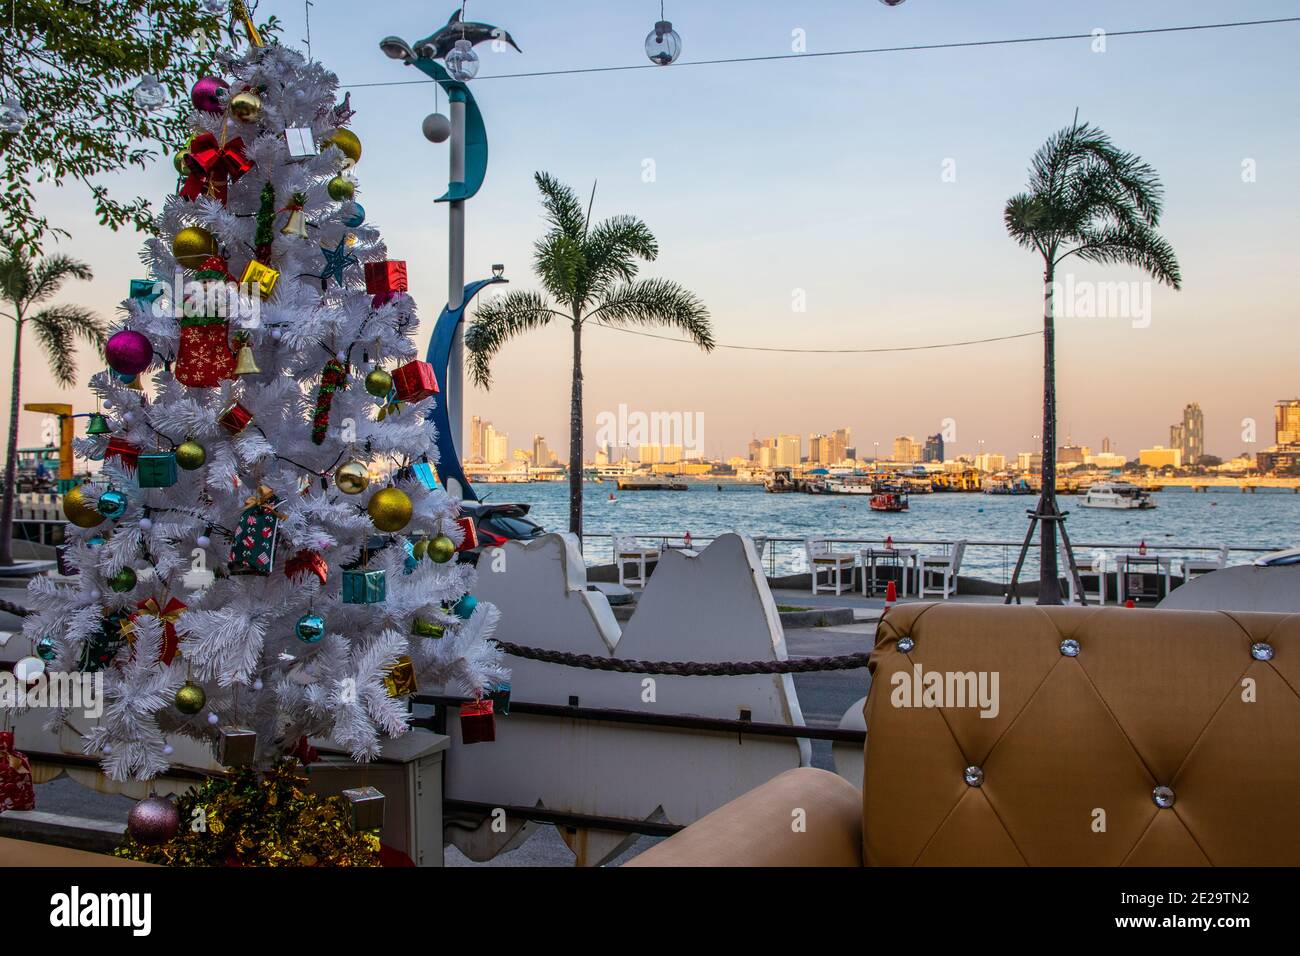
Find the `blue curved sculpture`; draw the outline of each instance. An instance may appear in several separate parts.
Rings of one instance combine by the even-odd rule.
[[[449,183],[447,191],[436,202],[462,201],[473,197],[480,189],[485,179],[488,160],[488,144],[485,126],[481,113],[467,85],[453,79],[437,61],[426,57],[412,61],[414,66],[441,85],[451,102],[465,102],[465,180]]]
[[[427,417],[435,426],[439,461],[436,472],[445,490],[450,478],[460,485],[462,499],[472,501],[479,500],[465,476],[459,453],[452,438],[446,401],[449,358],[456,331],[463,320],[465,311],[474,296],[485,286],[509,281],[499,276],[475,281],[465,286],[462,305],[458,309],[444,308],[434,329],[426,359],[432,365],[440,391],[439,396]]]

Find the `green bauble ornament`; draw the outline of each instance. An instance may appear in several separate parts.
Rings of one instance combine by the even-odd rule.
[[[412,557],[418,560],[425,557],[428,549],[429,543],[428,539],[422,538],[412,543]]]
[[[352,182],[343,176],[335,176],[327,183],[327,190],[331,199],[341,202],[351,200],[355,193],[355,188]]]
[[[186,470],[194,470],[203,466],[206,461],[206,450],[198,443],[192,440],[188,440],[177,446],[175,452],[177,465]]]
[[[193,715],[199,713],[206,704],[206,693],[200,685],[191,681],[187,681],[176,691],[175,702],[176,709],[184,715]]]
[[[114,591],[120,593],[125,593],[131,590],[136,586],[137,580],[136,572],[131,567],[124,567],[111,575],[108,581],[109,587]]]
[[[35,647],[36,654],[42,660],[48,663],[53,661],[57,655],[57,649],[53,638],[47,635],[39,639]]]
[[[367,374],[365,381],[365,389],[370,395],[380,398],[385,398],[389,395],[393,385],[392,376],[385,370],[377,368]]]
[[[439,534],[428,545],[428,557],[436,563],[445,563],[453,558],[456,552],[456,546],[453,540],[445,535]]]

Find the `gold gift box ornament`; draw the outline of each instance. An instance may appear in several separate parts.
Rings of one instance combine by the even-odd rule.
[[[393,666],[386,673],[383,679],[383,683],[389,697],[396,698],[412,695],[417,691],[414,665],[410,657],[404,655],[399,657]]]
[[[241,283],[246,286],[256,285],[259,294],[263,299],[271,296],[278,282],[280,275],[279,271],[256,260],[251,260],[246,267],[241,278]]]

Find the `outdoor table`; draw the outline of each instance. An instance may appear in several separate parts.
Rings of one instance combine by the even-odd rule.
[[[1172,564],[1176,558],[1166,555],[1147,555],[1128,553],[1116,556],[1117,570],[1117,599],[1119,604],[1124,605],[1130,596],[1129,576],[1151,573],[1163,576],[1165,587],[1164,592],[1166,596],[1172,591]],[[1139,592],[1138,597],[1150,596]]]
[[[887,588],[887,582],[878,585],[876,572],[877,564],[901,567],[901,589],[903,597],[909,593],[908,581],[910,569],[912,586],[911,592],[919,595],[920,577],[919,550],[907,548],[877,549],[868,548],[860,551],[863,572],[862,591],[864,596],[872,596]]]

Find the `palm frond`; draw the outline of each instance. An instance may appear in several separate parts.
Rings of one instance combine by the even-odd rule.
[[[476,384],[489,389],[491,382],[491,360],[510,339],[531,330],[543,327],[556,317],[568,318],[564,314],[553,309],[541,294],[531,291],[517,290],[483,304],[476,310],[474,323],[466,330],[464,338],[471,376]]]
[[[584,257],[588,271],[590,288],[594,291],[604,291],[614,282],[631,282],[638,272],[637,259],[652,261],[658,256],[658,243],[646,224],[640,218],[629,215],[617,215],[604,220],[589,232],[583,244]]]
[[[584,235],[586,220],[582,205],[573,189],[557,180],[547,172],[536,172],[535,182],[543,198],[543,204],[548,222],[554,230],[576,239]]]
[[[8,236],[0,237],[0,248],[3,252],[3,256],[0,260],[0,294],[8,302],[25,304],[29,290],[33,282],[31,267],[31,260],[22,243]]]
[[[106,334],[105,324],[96,314],[87,309],[73,305],[61,305],[40,311],[29,320],[46,355],[51,369],[57,382],[64,387],[70,387],[76,384],[76,341],[80,340],[93,345],[102,352]]]
[[[1181,288],[1181,270],[1171,244],[1153,229],[1143,223],[1131,228],[1109,227],[1090,234],[1082,245],[1067,252],[1066,256],[1073,254],[1089,261],[1107,264],[1125,264],[1141,268],[1157,280],[1177,290]]]
[[[617,286],[608,290],[587,316],[601,324],[616,326],[638,325],[673,328],[685,333],[690,340],[706,351],[711,351],[715,346],[708,310],[696,296],[677,283],[666,279],[652,278]]]
[[[71,278],[87,281],[93,280],[93,272],[88,264],[63,254],[56,254],[38,261],[33,272],[33,281],[29,290],[28,301],[32,304],[48,300],[56,294],[64,281]]]
[[[534,268],[543,285],[552,296],[567,303],[572,303],[582,287],[580,279],[585,270],[581,239],[553,230],[534,243]]]

